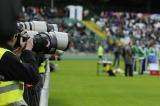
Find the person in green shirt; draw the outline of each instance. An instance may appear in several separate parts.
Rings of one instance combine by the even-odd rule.
[[[136,65],[138,56],[139,48],[138,44],[133,42],[133,44],[131,48],[133,56],[133,64],[132,69],[133,67],[133,72],[136,72]]]
[[[146,67],[147,55],[147,49],[145,45],[144,44],[140,44],[142,45],[139,47],[139,64],[140,62],[139,70],[139,74],[142,75],[143,75],[144,71],[146,71]]]

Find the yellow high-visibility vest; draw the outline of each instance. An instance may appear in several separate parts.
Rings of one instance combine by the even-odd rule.
[[[45,61],[41,63],[39,67],[39,72],[40,74],[45,73]]]
[[[98,48],[98,56],[103,56],[103,48],[104,47],[100,46]]]
[[[24,100],[23,99],[23,84],[19,82],[13,81],[0,81],[0,106],[6,106],[10,104],[12,104],[16,102]],[[3,55],[4,55],[6,51],[10,51],[9,50],[2,48],[0,48],[0,59],[1,59]]]

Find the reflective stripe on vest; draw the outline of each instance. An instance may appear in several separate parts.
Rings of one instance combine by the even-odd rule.
[[[19,89],[19,85],[17,84],[12,83],[8,85],[2,87],[1,85],[0,90],[0,94],[10,91],[11,89],[14,90]]]
[[[10,81],[0,81],[0,106],[5,106],[19,101],[23,100],[23,84],[19,83],[20,82]],[[9,50],[2,48],[0,48],[0,59],[1,59],[5,52],[9,51]]]

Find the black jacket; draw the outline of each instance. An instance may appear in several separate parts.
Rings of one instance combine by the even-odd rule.
[[[2,57],[0,61],[0,75],[2,79],[3,77],[5,81],[21,81],[27,83],[32,84],[34,85],[38,83],[40,77],[39,76],[38,72],[38,68],[36,64],[36,60],[34,56],[31,51],[27,50],[24,50],[21,56],[22,63],[20,60],[16,55],[11,52],[7,51]]]

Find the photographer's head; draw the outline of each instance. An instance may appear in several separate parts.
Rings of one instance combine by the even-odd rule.
[[[15,31],[9,28],[6,30],[6,29],[4,29],[4,27],[3,28],[2,27],[0,27],[0,43],[7,43],[8,41],[12,40],[14,36],[16,37],[16,30]],[[12,26],[12,25],[11,25]],[[8,30],[8,31],[7,30]]]
[[[1,44],[5,44],[12,41],[13,41],[13,44],[16,39],[17,27],[17,26],[16,22],[18,18],[20,11],[20,1],[18,0],[1,0],[0,7],[0,15],[1,13],[0,20],[0,42]]]
[[[15,45],[17,41],[17,35],[15,34],[12,35],[7,38],[9,39],[1,43],[9,45],[10,47],[14,48]]]

